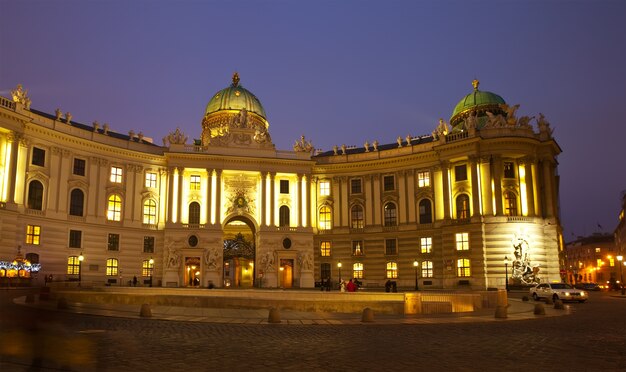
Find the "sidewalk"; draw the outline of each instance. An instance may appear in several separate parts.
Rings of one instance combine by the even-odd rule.
[[[564,310],[555,310],[553,306],[544,304],[545,315],[534,315],[535,302],[509,298],[508,318],[495,318],[495,309],[488,309],[476,312],[462,313],[415,315],[398,315],[374,314],[374,322],[362,323],[362,314],[348,313],[304,312],[285,310],[280,310],[281,324],[296,325],[343,325],[366,324],[432,324],[443,323],[496,322],[531,319],[565,315],[571,314],[571,307],[566,305]],[[25,297],[19,297],[13,301],[17,304],[52,311],[62,311],[79,314],[87,314],[97,316],[130,318],[135,319],[217,323],[228,324],[277,324],[268,322],[269,309],[253,309],[202,308],[167,306],[151,306],[151,317],[144,317],[140,316],[141,307],[136,305],[73,303],[67,303],[67,309],[58,309],[58,301],[38,301],[27,303]]]

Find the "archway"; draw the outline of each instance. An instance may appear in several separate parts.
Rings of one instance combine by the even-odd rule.
[[[224,281],[223,286],[233,288],[252,288],[255,284],[255,253],[256,249],[255,240],[255,227],[249,219],[241,216],[233,217],[224,227],[223,256],[223,275]]]

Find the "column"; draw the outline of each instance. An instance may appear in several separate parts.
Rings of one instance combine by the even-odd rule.
[[[297,223],[297,227],[301,227],[302,225],[302,206],[303,202],[302,199],[302,188],[301,190],[302,184],[301,185],[302,178],[302,174],[297,174],[296,189],[296,208],[297,220],[296,218]]]
[[[472,217],[481,215],[480,207],[480,194],[481,192],[479,183],[478,172],[478,160],[476,156],[469,156],[469,166],[471,173],[472,202],[472,209],[471,213]]]
[[[178,199],[177,195],[177,191],[174,186],[176,174],[176,167],[170,167],[168,171],[168,182],[169,186],[168,187],[169,191],[168,204],[168,209],[167,213],[168,215],[167,222],[173,222],[176,218],[174,214],[177,208],[173,208]]]
[[[544,195],[545,205],[546,217],[550,218],[555,216],[555,197],[553,181],[554,174],[553,173],[553,167],[551,159],[543,159],[542,163],[543,165],[544,184],[545,186]]]
[[[261,172],[260,180],[261,186],[261,193],[260,214],[261,226],[268,226],[268,218],[267,211],[268,207],[267,202],[268,202],[267,197],[267,182],[268,172]]]
[[[210,168],[206,168],[207,178],[206,204],[206,216],[207,216],[206,220],[207,225],[211,223],[211,210],[212,202],[211,195],[213,191],[212,188],[212,169]]]
[[[271,171],[270,176],[270,226],[276,226],[275,221],[275,187],[275,179],[276,173]]]
[[[221,195],[222,184],[221,177],[223,170],[217,168],[216,173],[216,204],[215,208],[216,212],[216,224],[222,225],[220,224],[222,223],[221,208],[222,204]]]
[[[342,226],[349,226],[349,206],[348,187],[349,179],[345,176],[340,177],[341,182],[339,204],[338,204],[340,211],[340,220]]]
[[[313,214],[318,212],[312,210],[312,199],[313,195],[317,195],[317,179],[313,180],[310,174],[305,175],[307,182],[306,184],[307,190],[305,194],[306,202],[305,200],[306,206],[306,210],[307,210],[305,223],[306,227],[312,227],[312,218]]]
[[[451,218],[450,201],[450,184],[449,173],[450,165],[448,161],[442,161],[441,164],[442,180],[442,184],[444,215],[444,220],[448,220]]]
[[[537,214],[535,213],[534,192],[534,188],[533,167],[534,159],[528,157],[523,159],[525,170],[526,199],[527,199],[528,216],[533,217]]]
[[[491,171],[490,156],[484,156],[480,158],[480,167],[481,171],[480,178],[480,184],[482,191],[482,201],[483,215],[488,216],[494,216],[493,203],[492,182],[491,175]]]
[[[395,173],[398,180],[397,185],[398,183],[398,216],[397,214],[398,220],[398,224],[402,224],[406,223],[407,215],[407,210],[406,187],[406,176],[405,178],[406,172],[403,170],[401,170]]]
[[[501,184],[502,176],[503,164],[501,156],[494,156],[493,159],[493,170],[492,168],[494,182],[494,186],[495,208],[496,208],[495,213],[496,216],[503,216],[503,209],[502,186],[502,182]]]
[[[415,188],[416,183],[415,176],[415,172],[414,168],[406,171],[407,179],[406,186],[407,188],[405,197],[407,202],[407,221],[411,223],[417,223],[416,206],[416,201],[414,197],[416,193]]]

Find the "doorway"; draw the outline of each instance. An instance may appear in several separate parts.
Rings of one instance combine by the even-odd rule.
[[[227,223],[224,228],[223,257],[223,277],[224,281],[223,286],[233,288],[253,288],[256,281],[255,252],[256,248],[255,243],[255,232],[254,225],[247,219],[241,216],[237,216]]]
[[[190,287],[199,287],[201,282],[201,276],[200,278],[201,273],[200,268],[200,257],[185,257],[185,286]]]
[[[280,287],[285,289],[293,287],[293,275],[294,259],[281,259],[280,262],[279,272],[280,274]]]

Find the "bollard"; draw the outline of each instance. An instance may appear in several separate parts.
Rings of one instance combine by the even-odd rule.
[[[554,309],[564,310],[565,308],[562,300],[559,299],[554,302]]]
[[[149,304],[142,304],[140,311],[140,317],[152,317],[151,308]]]
[[[535,306],[534,311],[534,315],[545,315],[545,309],[544,304],[538,303],[536,303]]]
[[[362,318],[361,322],[374,322],[374,313],[372,309],[370,308],[364,308],[362,314]]]
[[[553,298],[551,296],[547,296],[549,297],[546,297],[546,304],[551,305],[553,304]]]
[[[68,305],[67,300],[63,297],[62,297],[58,299],[57,305],[57,309],[63,310],[68,309]]]
[[[268,323],[281,323],[280,314],[279,309],[273,307],[269,309]]]
[[[498,306],[496,307],[495,318],[507,318],[508,316],[508,311],[506,306]]]
[[[25,303],[33,303],[35,302],[34,298],[34,294],[30,293],[29,295],[28,293],[25,299]]]

